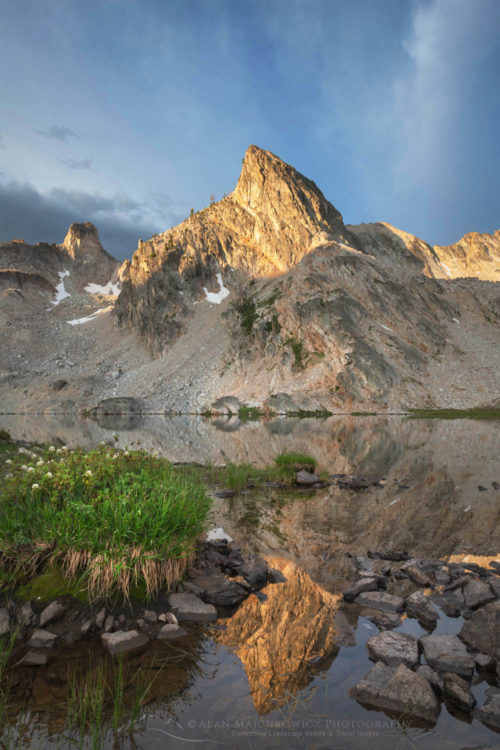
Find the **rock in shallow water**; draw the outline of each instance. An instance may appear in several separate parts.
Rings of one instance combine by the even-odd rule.
[[[104,648],[112,655],[125,655],[145,648],[149,642],[149,638],[143,633],[135,630],[129,631],[118,631],[111,633],[102,633],[101,638]]]
[[[471,711],[476,703],[475,699],[470,689],[469,684],[467,681],[458,675],[453,673],[445,673],[444,678],[445,685],[444,694],[449,700],[464,711]]]
[[[493,728],[498,731],[500,731],[500,690],[491,687],[487,692],[487,699],[479,711],[479,716],[482,722],[488,726]]]
[[[379,610],[394,613],[403,611],[404,601],[401,597],[392,595],[384,592],[376,592],[369,591],[359,594],[355,600],[357,604]]]
[[[357,685],[350,689],[350,693],[358,702],[383,711],[400,714],[404,713],[406,717],[420,720],[428,724],[435,724],[440,710],[439,703],[430,684],[421,676],[401,664],[395,670],[378,661]]]
[[[179,622],[215,622],[217,619],[217,612],[215,607],[211,604],[203,602],[199,597],[192,593],[177,593],[169,595],[168,600],[169,605]]]
[[[370,638],[367,643],[368,651],[371,659],[375,661],[381,661],[391,667],[395,667],[400,664],[404,664],[409,667],[413,667],[417,665],[419,658],[418,643],[417,639],[410,635],[402,633],[389,631],[385,631]]]
[[[430,628],[434,627],[439,617],[439,615],[429,598],[421,591],[416,591],[406,599],[405,605],[408,616],[416,619],[425,627]]]
[[[500,601],[495,601],[474,612],[471,617],[463,626],[459,634],[459,638],[470,648],[474,651],[488,655],[496,661],[496,666],[497,674],[500,679]]]
[[[171,623],[169,623],[162,626],[157,635],[158,640],[171,640],[186,636],[187,635],[187,631],[179,625]]]
[[[57,635],[45,630],[37,629],[33,633],[28,643],[28,646],[35,649],[40,648],[51,648],[55,643],[57,639]]]
[[[446,635],[427,635],[420,638],[420,644],[423,650],[426,661],[428,665],[443,672],[451,672],[470,679],[472,675],[474,667],[474,659],[467,651],[462,641],[455,635]]]

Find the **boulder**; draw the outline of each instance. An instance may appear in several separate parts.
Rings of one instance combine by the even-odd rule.
[[[474,697],[470,689],[469,683],[465,679],[454,673],[445,673],[444,678],[445,685],[444,692],[445,697],[461,709],[465,711],[470,711],[473,709],[476,702]]]
[[[425,665],[420,665],[416,671],[422,677],[428,681],[438,696],[442,696],[444,689],[444,677],[440,673],[428,666],[429,665],[423,664]]]
[[[396,628],[400,626],[402,622],[401,618],[399,614],[364,608],[363,613],[366,617],[378,627],[380,631]]]
[[[401,597],[389,594],[385,592],[366,591],[357,596],[355,602],[361,606],[364,606],[383,611],[392,613],[401,612],[404,606],[404,601]]]
[[[495,599],[495,597],[488,583],[477,580],[472,580],[465,586],[463,590],[466,606],[473,610],[481,607]]]
[[[479,717],[483,723],[499,732],[500,730],[500,690],[493,688],[489,688],[487,691],[487,697],[485,702],[479,710]]]
[[[487,583],[489,584],[490,588],[493,593],[496,599],[500,599],[500,576],[487,576]]]
[[[496,663],[497,674],[500,678],[500,639],[498,634],[500,633],[500,601],[496,601],[486,605],[480,609],[473,612],[471,617],[463,626],[459,634],[459,638],[472,650],[479,653],[485,654],[493,658]]]
[[[57,639],[57,635],[45,630],[37,629],[33,633],[28,643],[29,647],[34,649],[43,648],[49,648],[53,647]]]
[[[201,576],[191,579],[184,584],[185,588],[196,594],[204,601],[219,607],[225,607],[230,608],[236,606],[248,596],[248,590],[236,582],[223,575],[213,575],[211,576]]]
[[[401,664],[395,670],[378,661],[358,684],[351,688],[350,693],[358,702],[372,708],[399,715],[404,713],[406,717],[419,720],[427,724],[432,725],[436,723],[440,708],[439,703],[429,682],[417,673],[408,669],[405,665]]]
[[[449,617],[458,617],[465,608],[466,607],[463,593],[461,589],[445,591],[442,593],[434,593],[431,598],[434,603],[443,610],[444,613]]]
[[[64,604],[58,601],[53,601],[47,606],[43,610],[40,615],[40,627],[42,628],[49,623],[59,619],[65,614],[66,608]]]
[[[474,667],[474,660],[471,654],[468,653],[462,641],[455,635],[427,635],[420,638],[419,642],[422,648],[427,664],[432,667],[442,672],[451,672],[470,679],[472,675]]]
[[[489,672],[495,670],[495,660],[490,656],[486,654],[478,653],[474,655],[474,659],[476,668],[479,672]]]
[[[106,609],[104,606],[97,614],[95,617],[95,622],[97,629],[101,629],[103,627],[106,617]]]
[[[296,482],[297,484],[305,486],[314,484],[320,481],[320,478],[316,474],[303,470],[299,470],[296,475]]]
[[[344,599],[349,602],[354,600],[360,593],[368,591],[376,591],[378,587],[376,576],[365,576],[353,582],[343,593]]]
[[[169,605],[179,622],[215,622],[217,619],[217,612],[215,607],[211,604],[203,602],[199,597],[192,593],[175,593],[169,595],[168,600]]]
[[[160,640],[171,640],[186,636],[188,632],[183,628],[177,624],[169,623],[163,625],[156,636]]]
[[[432,579],[415,565],[410,565],[405,567],[405,571],[410,578],[416,583],[420,586],[425,587],[431,587],[435,584]]]
[[[430,629],[435,627],[437,620],[439,619],[439,615],[429,598],[421,591],[416,591],[407,598],[405,602],[406,611],[409,617],[415,618],[425,627]]]
[[[255,555],[248,557],[250,558],[237,568],[237,572],[242,575],[251,586],[255,588],[259,588],[265,585],[267,581],[268,566],[266,561]]]
[[[413,636],[398,632],[386,631],[373,636],[368,640],[367,645],[368,651],[371,659],[375,661],[381,661],[391,667],[395,667],[400,664],[404,664],[410,668],[414,667],[418,664],[419,658],[418,641]]]
[[[112,633],[105,633],[101,634],[101,640],[105,649],[112,655],[123,655],[130,654],[137,651],[143,650],[149,642],[148,636],[138,630],[124,631],[120,630]]]

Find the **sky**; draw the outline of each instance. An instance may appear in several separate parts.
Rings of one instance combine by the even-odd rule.
[[[500,0],[125,0],[0,0],[0,241],[22,236],[28,242],[61,242],[71,221],[92,221],[98,228],[103,246],[119,259],[131,256],[139,241],[178,223],[195,211],[234,189],[246,148],[251,144],[270,150],[314,181],[350,224],[383,220],[435,244],[450,244],[469,231],[492,232],[500,227]]]

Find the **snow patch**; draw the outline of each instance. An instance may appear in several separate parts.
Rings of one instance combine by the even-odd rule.
[[[392,329],[385,325],[381,323],[380,322],[381,327],[382,327],[387,330],[391,332],[393,332],[393,329]]]
[[[114,285],[111,280],[105,285],[101,285],[94,283],[89,283],[84,287],[85,291],[91,294],[98,294],[118,296],[120,292],[120,283],[116,282]]]
[[[450,269],[443,263],[441,263],[441,264],[447,275],[451,277],[452,274],[451,273]]]
[[[454,318],[451,319],[456,322],[458,325],[460,322],[458,319]]]
[[[66,322],[72,326],[83,324],[90,321],[94,319],[99,315],[104,312],[106,312],[112,309],[112,307],[108,307],[99,309],[92,314],[88,316],[72,320]]]
[[[470,511],[471,509],[471,505],[468,505],[464,510],[465,513]]]
[[[56,286],[56,290],[54,299],[51,304],[55,307],[64,299],[71,296],[66,290],[64,284],[64,278],[70,275],[70,272],[66,269],[63,271],[58,273],[60,279],[60,283]]]
[[[386,507],[389,507],[399,502],[400,502],[401,498],[396,498],[396,499],[389,503],[390,504]]]
[[[225,540],[230,543],[234,540],[226,533],[224,531],[222,527],[218,527],[210,530],[207,534],[206,540],[210,542],[211,541],[216,541]]]
[[[210,292],[204,287],[205,294],[206,296],[206,300],[214,304],[219,304],[231,293],[228,289],[224,287],[221,273],[217,273],[216,277],[219,284],[220,290],[218,293],[214,293]]]

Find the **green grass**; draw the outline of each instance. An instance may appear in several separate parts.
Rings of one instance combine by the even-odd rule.
[[[249,336],[252,334],[254,324],[259,317],[256,304],[254,300],[251,296],[245,296],[239,303],[235,305],[235,309],[239,316],[240,320],[240,326],[244,333]]]
[[[475,407],[477,408],[465,409],[409,409],[408,411],[410,418],[419,419],[448,419],[446,420],[459,419],[494,420],[500,419],[500,408],[491,408]]]
[[[201,480],[195,476],[186,476],[167,461],[140,451],[117,453],[107,445],[91,452],[46,449],[41,457],[28,461],[26,456],[16,457],[9,466],[11,477],[5,479],[0,490],[0,569],[6,574],[23,573],[31,577],[48,562],[57,563],[64,575],[85,582],[90,598],[121,591],[126,597],[132,585],[144,583],[149,596],[183,575],[192,555],[196,539],[203,533],[211,501]]]
[[[244,405],[238,409],[238,417],[241,422],[257,421],[263,416],[263,412],[262,412],[256,407],[251,407]]]
[[[293,453],[283,453],[276,457],[275,462],[275,466],[280,478],[292,480],[294,478],[297,471],[304,469],[312,471],[316,468],[317,462],[315,458],[306,454],[291,452]]]

